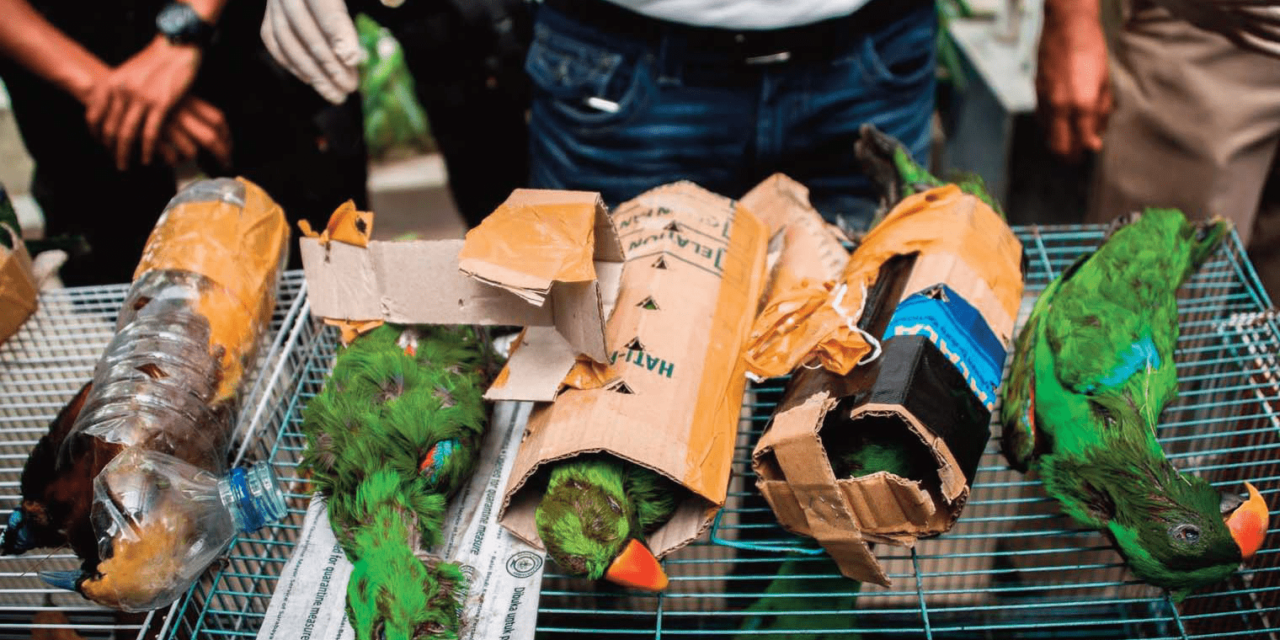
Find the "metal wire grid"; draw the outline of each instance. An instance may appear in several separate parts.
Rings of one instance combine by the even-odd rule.
[[[579,637],[583,634],[629,637],[745,636],[863,638],[1216,638],[1271,637],[1279,626],[1278,551],[1265,550],[1229,581],[1198,592],[1176,607],[1163,592],[1134,580],[1103,535],[1080,529],[1059,514],[1036,480],[1006,468],[995,427],[965,511],[953,531],[908,549],[880,545],[876,550],[894,584],[891,589],[844,580],[825,556],[736,549],[730,543],[807,549],[815,546],[781,530],[755,488],[749,456],[781,394],[782,383],[756,387],[748,396],[751,415],[740,434],[729,501],[712,535],[726,544],[699,541],[664,560],[672,586],[660,596],[640,597],[548,572],[540,603],[539,638]],[[1158,436],[1176,463],[1226,489],[1247,478],[1273,503],[1280,488],[1280,390],[1274,358],[1280,337],[1274,317],[1261,313],[1270,305],[1235,238],[1180,291],[1181,334],[1177,355],[1181,397],[1164,412]],[[1029,257],[1026,294],[1019,324],[1026,319],[1032,301],[1068,264],[1101,241],[1101,227],[1018,228]],[[787,562],[791,576],[769,587]]]
[[[0,349],[0,514],[6,515],[20,504],[20,477],[28,455],[58,411],[91,376],[97,360],[114,333],[116,317],[128,290],[127,284],[52,290],[40,294],[38,310]],[[80,563],[67,548],[52,553],[35,551],[19,557],[0,557],[0,638],[27,638],[40,633],[49,638],[140,638],[153,634],[165,617],[165,611],[131,615],[99,607],[75,594],[47,587],[35,576],[38,570],[75,569]],[[267,342],[260,352],[251,387],[244,398],[237,434],[252,440],[261,422],[261,404],[274,401],[264,391],[272,379],[293,377],[284,365],[283,356],[292,352],[291,338],[296,339],[300,319],[305,319],[304,281],[301,272],[289,272],[283,276]]]
[[[992,638],[997,637],[1174,638],[1269,637],[1276,626],[1278,552],[1263,550],[1244,572],[1175,606],[1162,592],[1133,580],[1103,537],[1080,530],[1058,515],[1035,481],[1008,470],[993,439],[984,457],[969,505],[955,529],[944,537],[923,541],[913,550],[882,546],[877,550],[895,584],[889,589],[840,579],[826,557],[749,551],[700,540],[663,561],[673,583],[662,596],[641,596],[557,574],[552,564],[543,583],[537,631],[539,638],[580,637],[584,634],[623,637],[749,636],[850,638],[855,637]],[[1280,487],[1280,425],[1275,362],[1266,362],[1280,341],[1274,317],[1233,318],[1233,314],[1260,312],[1269,306],[1237,241],[1233,241],[1187,285],[1180,305],[1183,334],[1178,347],[1181,398],[1165,412],[1159,434],[1174,460],[1225,488],[1247,477],[1271,500]],[[225,566],[191,591],[162,637],[191,638],[254,637],[303,518],[310,490],[295,468],[306,441],[300,431],[300,408],[321,389],[336,350],[336,334],[302,323],[296,351],[287,358],[298,375],[286,384],[279,379],[270,392],[282,401],[265,409],[263,434],[250,453],[272,461],[280,478],[289,483],[290,519],[234,546]],[[779,528],[753,486],[748,456],[782,391],[780,384],[751,389],[739,439],[730,497],[716,535],[729,540],[806,546]],[[1095,245],[1102,235],[1099,228],[1063,227],[1017,230],[1029,253],[1027,301],[1032,299],[1077,256]],[[787,561],[798,571],[781,590],[765,591]],[[771,601],[785,603],[766,615],[754,614],[746,608]]]
[[[301,430],[301,410],[321,389],[336,354],[337,332],[331,329],[323,331],[313,320],[297,323],[291,348],[284,360],[293,375],[277,377],[266,391],[272,400],[262,403],[261,430],[245,452],[245,460],[268,460],[285,490],[288,514],[281,523],[266,527],[253,535],[239,537],[221,566],[210,571],[184,598],[159,637],[169,639],[217,639],[255,637],[261,625],[280,574],[296,543],[311,496],[310,481],[299,474],[297,467],[307,440]],[[303,304],[301,315],[309,315],[309,304]]]

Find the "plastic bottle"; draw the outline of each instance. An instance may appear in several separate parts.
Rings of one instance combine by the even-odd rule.
[[[181,596],[239,532],[250,532],[285,516],[284,496],[266,464],[227,472],[227,459],[242,388],[274,309],[276,284],[287,253],[288,229],[281,209],[259,188],[243,180],[219,179],[199,182],[183,190],[169,203],[151,235],[117,323],[117,331],[98,362],[91,387],[72,429],[58,450],[57,472],[74,474],[81,465],[100,470],[92,480],[92,507],[71,517],[89,518],[97,548],[87,539],[69,541],[85,563],[82,572],[50,572],[41,575],[54,585],[74,589],[97,603],[129,611],[144,611],[168,605]]]

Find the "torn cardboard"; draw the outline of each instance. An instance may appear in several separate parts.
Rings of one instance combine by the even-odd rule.
[[[1020,298],[1022,247],[1002,218],[979,199],[950,184],[907,197],[863,238],[838,281],[824,287],[811,287],[771,298],[753,327],[747,354],[748,368],[754,375],[764,378],[784,375],[812,359],[836,373],[847,373],[873,351],[873,345],[855,329],[867,290],[874,285],[879,266],[896,255],[916,254],[919,261],[918,279],[906,288],[908,294],[935,283],[937,274],[952,274],[946,282],[978,310],[1002,341],[1009,340]]]
[[[742,197],[742,204],[758,216],[768,225],[771,237],[781,233],[783,237],[782,255],[779,260],[779,268],[786,268],[793,280],[810,279],[820,282],[835,279],[840,276],[849,260],[849,252],[843,248],[843,236],[838,229],[828,224],[810,203],[807,188],[783,174],[774,174]]]
[[[554,331],[536,331],[511,362],[513,374],[502,376],[486,395],[487,399],[551,400],[574,361],[566,353],[603,361],[608,357],[605,341],[604,304],[615,297],[623,256],[616,232],[598,194],[585,192],[518,190],[463,241],[367,241],[364,246],[322,237],[304,237],[300,244],[312,314],[352,326],[376,320],[404,324],[459,324],[523,326]],[[373,220],[347,216],[369,230]]]
[[[7,225],[0,223],[0,233],[6,234],[12,240],[13,250],[0,244],[0,345],[16,333],[24,322],[34,313],[37,307],[37,284],[33,275],[31,258],[18,232]]]
[[[535,409],[504,495],[499,521],[520,539],[541,546],[533,519],[543,478],[538,472],[552,462],[587,453],[605,452],[664,474],[690,490],[670,520],[647,539],[650,549],[660,557],[696,539],[708,526],[726,497],[733,448],[746,380],[741,352],[763,288],[768,227],[747,208],[688,183],[677,183],[652,190],[620,206],[612,216],[626,255],[615,303],[607,324],[608,364],[598,372],[604,386],[590,389],[566,388],[553,403]]]
[[[849,267],[879,265],[872,277],[848,272],[846,278],[872,283],[861,300],[856,326],[880,349],[844,375],[824,368],[798,368],[772,420],[752,455],[758,486],[785,529],[817,539],[849,578],[889,586],[889,578],[869,547],[873,541],[911,547],[918,538],[942,534],[953,526],[967,501],[970,486],[989,435],[988,425],[1017,311],[1006,303],[1020,300],[1022,289],[1021,247],[1005,225],[1001,233],[978,233],[993,226],[991,216],[951,188],[903,200],[909,216],[943,204],[958,207],[954,216],[931,216],[935,223],[915,226],[916,237],[874,249],[884,257],[869,261],[855,253]],[[885,470],[838,478],[831,459],[841,453],[840,445],[855,447],[885,440],[889,434],[926,469],[919,477],[905,478]],[[893,238],[909,228],[901,227],[882,237]]]

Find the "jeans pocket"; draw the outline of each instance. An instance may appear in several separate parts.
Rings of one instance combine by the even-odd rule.
[[[936,73],[936,51],[937,23],[933,8],[929,6],[927,15],[917,15],[924,12],[915,12],[864,39],[859,57],[868,80],[873,85],[892,89],[914,87]]]
[[[640,56],[614,51],[539,27],[527,57],[525,68],[535,88],[535,99],[542,101],[556,115],[574,125],[586,128],[611,127],[627,121],[642,109],[648,95],[645,66]]]

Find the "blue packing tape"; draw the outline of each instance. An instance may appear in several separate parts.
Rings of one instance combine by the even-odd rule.
[[[980,402],[989,410],[994,410],[1004,362],[1006,350],[980,313],[970,303],[948,286],[940,284],[913,294],[899,304],[885,330],[884,339],[904,335],[926,335],[961,373]]]

